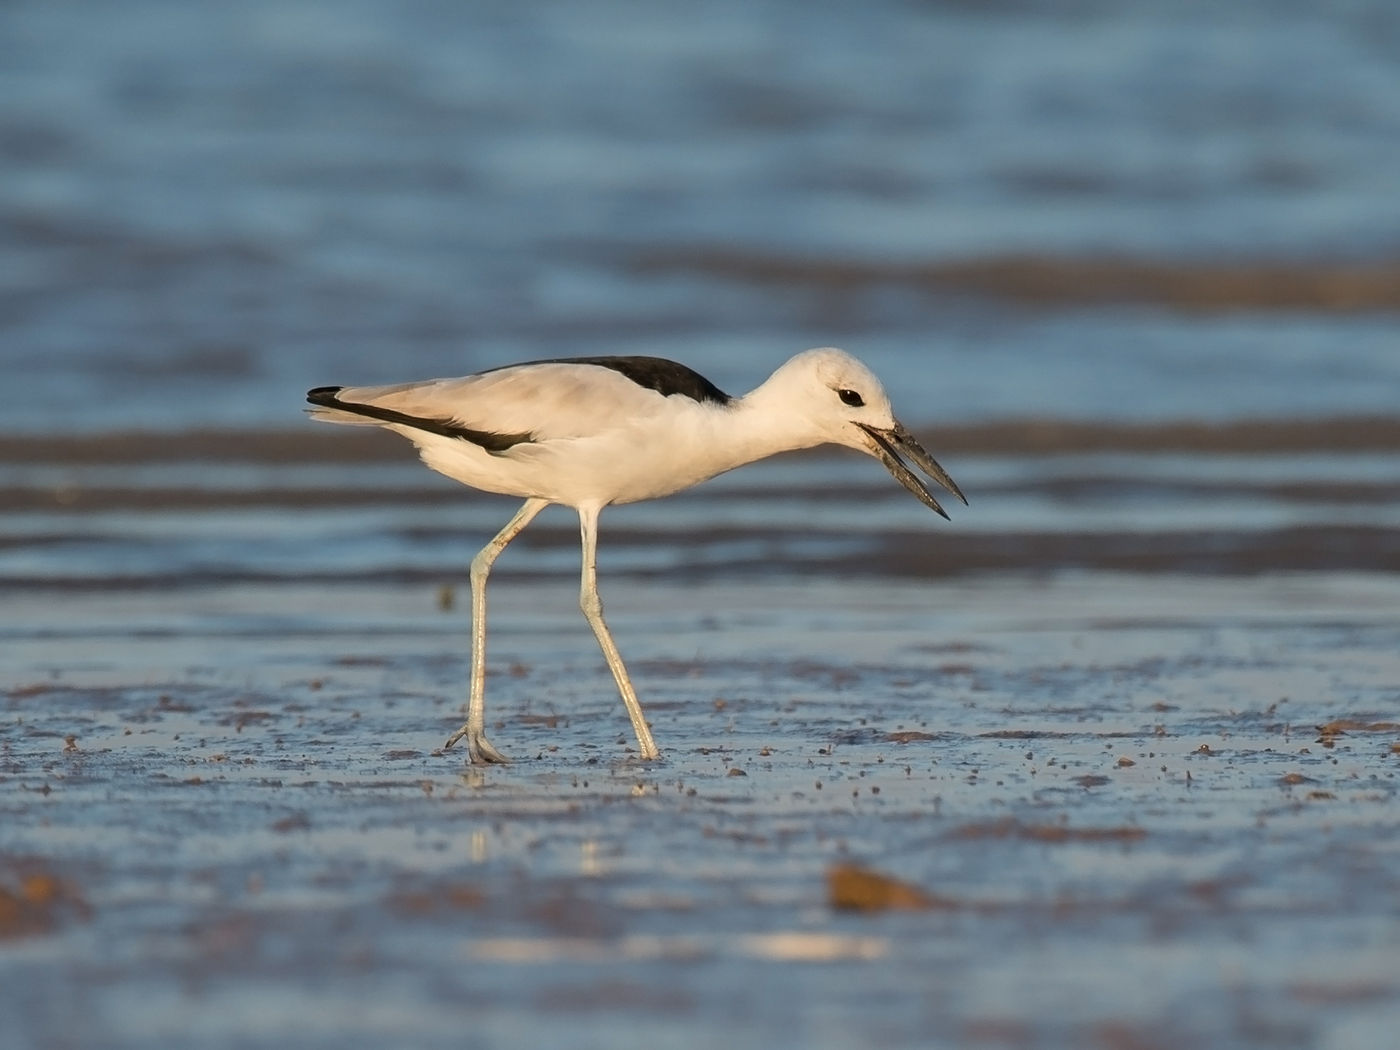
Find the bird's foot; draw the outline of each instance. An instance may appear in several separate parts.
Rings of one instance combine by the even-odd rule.
[[[444,751],[450,749],[462,738],[466,736],[470,763],[476,765],[509,763],[509,759],[486,740],[484,730],[467,723],[462,726],[449,737],[443,746]]]
[[[639,757],[640,761],[657,761],[661,759],[661,754],[644,719],[638,718],[634,723],[634,729],[637,739]]]

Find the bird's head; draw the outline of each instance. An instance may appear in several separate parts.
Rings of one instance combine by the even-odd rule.
[[[821,442],[837,443],[875,456],[904,487],[941,516],[949,517],[921,479],[907,466],[906,459],[966,505],[967,500],[953,480],[893,414],[889,399],[877,377],[862,363],[845,352],[831,347],[805,351],[788,361],[774,376],[788,389],[789,405],[800,405],[807,422]]]

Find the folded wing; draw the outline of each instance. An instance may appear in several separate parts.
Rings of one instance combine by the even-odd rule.
[[[662,409],[666,399],[660,392],[643,386],[614,369],[590,363],[562,361],[515,365],[461,378],[441,379],[387,386],[316,388],[307,393],[311,417],[328,422],[388,426],[412,436],[412,431],[465,440],[500,454],[520,444],[589,436]]]

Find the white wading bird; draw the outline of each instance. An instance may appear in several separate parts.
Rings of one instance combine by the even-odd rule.
[[[749,394],[734,399],[687,366],[659,358],[618,356],[542,361],[507,366],[464,377],[376,387],[322,387],[309,391],[310,416],[328,422],[383,426],[413,441],[427,467],[477,489],[525,498],[522,508],[472,560],[472,666],[467,721],[444,743],[447,749],[465,736],[472,763],[507,761],[485,738],[485,585],[493,563],[510,541],[549,504],[569,505],[579,513],[582,542],[581,605],[620,690],[644,760],[661,757],[606,622],[596,584],[597,523],[602,507],[669,495],[724,472],[780,452],[835,442],[877,457],[901,484],[940,515],[948,516],[900,454],[966,504],[956,484],[893,415],[883,386],[863,364],[840,349],[824,348],[798,353]]]

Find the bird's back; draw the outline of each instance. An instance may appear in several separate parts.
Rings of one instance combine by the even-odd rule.
[[[308,393],[311,417],[328,422],[389,427],[413,441],[430,467],[468,485],[491,491],[576,505],[580,502],[625,502],[668,493],[693,482],[686,471],[674,472],[658,455],[671,442],[691,442],[697,419],[728,407],[731,398],[690,368],[658,358],[617,357],[543,361],[512,365],[464,377],[383,386],[318,388]]]

